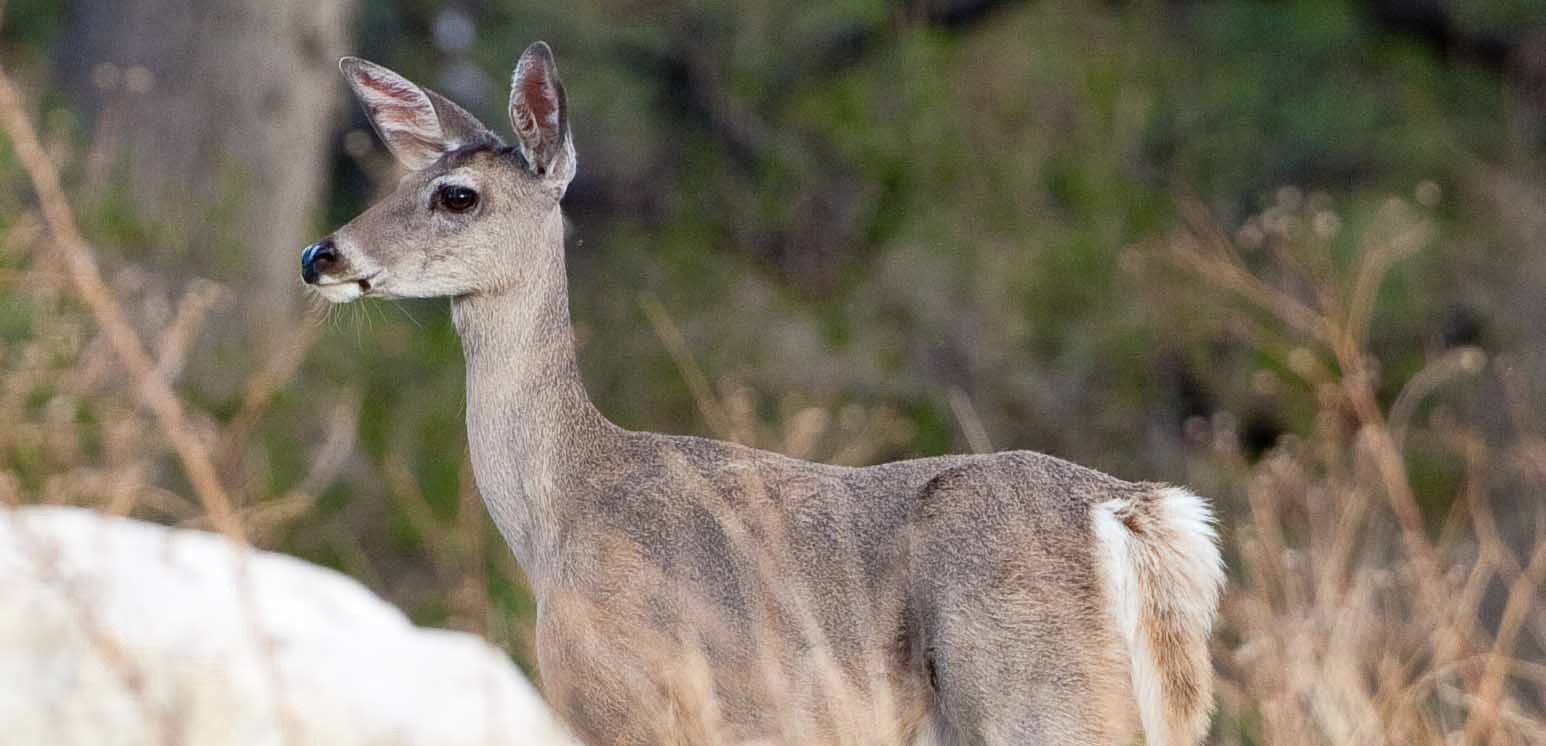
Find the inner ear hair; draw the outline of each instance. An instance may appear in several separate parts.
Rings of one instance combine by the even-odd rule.
[[[547,176],[565,152],[568,136],[566,95],[550,50],[545,43],[537,42],[530,46],[522,55],[513,73],[510,106],[511,123],[523,152],[533,173],[539,176]]]
[[[473,115],[446,97],[430,89],[421,88],[433,106],[447,143],[453,150],[471,147],[501,147],[505,144],[502,139]]]

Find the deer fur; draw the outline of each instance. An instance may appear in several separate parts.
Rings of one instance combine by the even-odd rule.
[[[536,649],[546,697],[587,744],[698,743],[1109,744],[1129,742],[1139,731],[1150,746],[1189,746],[1205,735],[1212,703],[1212,670],[1206,646],[1224,578],[1209,504],[1180,488],[1126,481],[1031,451],[937,457],[855,469],[805,462],[727,442],[619,429],[593,407],[581,383],[571,333],[560,200],[577,167],[565,100],[550,50],[539,41],[521,55],[511,89],[512,147],[453,103],[377,65],[347,57],[340,66],[386,144],[410,171],[394,192],[305,253],[306,278],[325,298],[448,296],[466,358],[468,439],[476,480],[486,505],[529,580],[537,602]]]

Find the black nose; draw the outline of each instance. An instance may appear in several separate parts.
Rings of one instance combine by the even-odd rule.
[[[320,275],[327,273],[336,267],[338,263],[338,257],[332,239],[325,239],[304,249],[301,255],[302,280],[308,284],[315,284],[318,280]]]

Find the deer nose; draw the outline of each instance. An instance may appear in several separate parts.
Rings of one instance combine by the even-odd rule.
[[[329,272],[338,265],[338,256],[332,239],[324,239],[304,249],[301,255],[302,280],[308,284],[316,284],[320,275]]]

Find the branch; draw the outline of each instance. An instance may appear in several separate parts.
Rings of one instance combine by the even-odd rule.
[[[139,401],[155,416],[178,458],[185,473],[216,528],[236,541],[246,542],[242,529],[234,514],[231,499],[219,478],[210,454],[189,425],[180,401],[159,371],[156,362],[103,279],[91,249],[82,236],[54,165],[45,153],[9,74],[0,68],[0,124],[11,141],[17,157],[37,193],[40,208],[74,290],[87,307],[117,356],[124,363]]]

